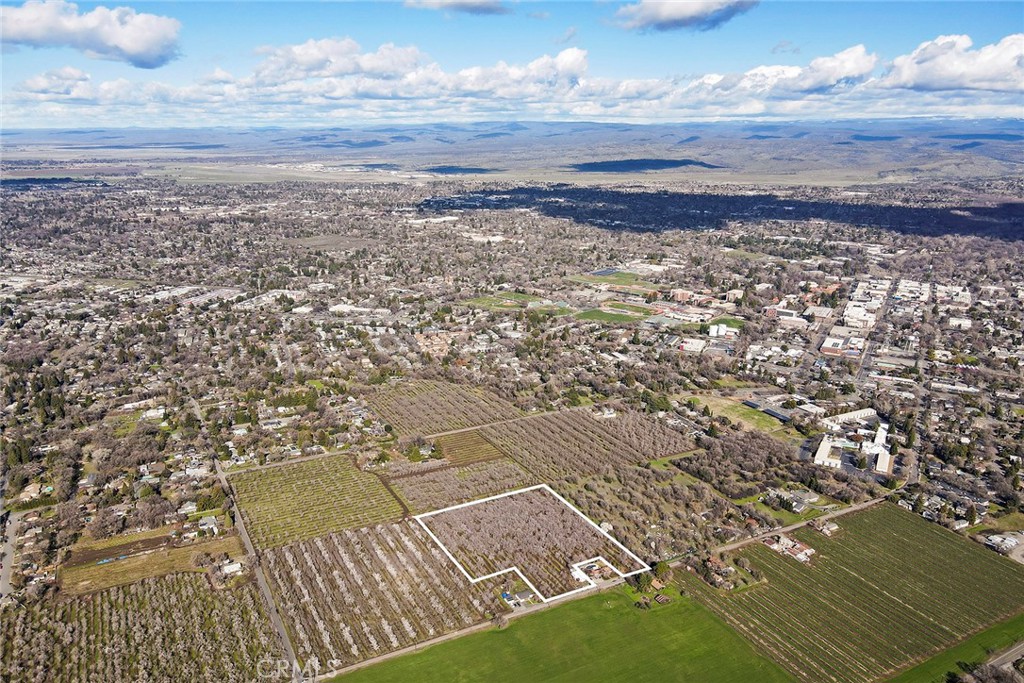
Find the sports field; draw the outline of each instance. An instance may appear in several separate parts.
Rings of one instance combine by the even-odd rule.
[[[691,575],[684,578],[688,588],[761,650],[790,670],[799,680],[808,682],[861,683],[887,678],[1024,611],[1024,568],[966,539],[888,503],[839,519],[840,532],[830,539],[806,527],[793,535],[818,551],[808,566],[780,555],[761,544],[750,545],[739,553],[764,574],[765,584],[732,595],[715,591]]]
[[[343,683],[451,683],[485,681],[489,683],[616,681],[631,683],[776,683],[793,680],[779,666],[756,654],[748,644],[704,607],[670,589],[668,593],[675,596],[669,605],[655,605],[649,610],[637,609],[627,589],[620,588],[549,608],[512,622],[507,628],[471,634],[334,679]]]
[[[590,309],[577,314],[576,316],[577,320],[613,323],[625,323],[636,322],[641,319],[635,315],[628,313],[620,313],[602,309]]]

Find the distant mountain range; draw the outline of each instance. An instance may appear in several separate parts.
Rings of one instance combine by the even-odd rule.
[[[838,169],[881,175],[905,172],[924,177],[981,177],[1020,173],[1024,147],[1024,119],[962,120],[913,120],[816,122],[732,122],[635,125],[576,122],[493,122],[317,128],[196,128],[162,129],[120,128],[69,130],[43,129],[4,130],[0,136],[5,159],[12,163],[33,159],[158,162],[231,160],[236,162],[283,161],[351,165],[395,173],[476,174],[544,169],[576,173],[703,173],[714,179],[733,173],[803,173]]]

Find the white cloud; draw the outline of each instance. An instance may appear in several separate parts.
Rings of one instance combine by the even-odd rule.
[[[973,42],[968,35],[947,35],[920,44],[911,54],[897,57],[879,84],[884,87],[931,91],[958,90],[980,90],[1014,92],[1024,91],[1024,34],[1012,34],[995,43],[972,51]]]
[[[88,86],[90,76],[77,68],[67,66],[28,78],[19,88],[25,93],[33,95],[71,97],[79,98],[87,97],[91,94],[91,90]]]
[[[151,14],[139,13],[128,7],[107,8],[97,7],[87,13],[79,13],[77,5],[60,0],[29,0],[19,7],[0,7],[0,35],[5,44],[22,45],[37,47],[72,47],[91,57],[126,62],[140,68],[154,68],[164,65],[178,55],[177,39],[181,24],[175,19]]]
[[[798,90],[809,91],[829,89],[844,85],[850,85],[862,81],[870,75],[878,63],[877,55],[868,53],[864,45],[857,45],[830,56],[815,58],[798,76],[793,84]]]
[[[416,47],[398,47],[390,43],[380,46],[376,52],[364,53],[357,42],[348,37],[309,40],[302,44],[260,48],[259,52],[267,56],[257,67],[255,74],[261,81],[277,81],[300,78],[344,76],[354,74],[364,74],[385,78],[394,78],[410,72],[420,64],[423,56]]]
[[[815,58],[807,67],[776,65],[765,65],[756,67],[741,74],[708,74],[691,82],[687,89],[692,93],[702,93],[707,97],[723,98],[740,94],[774,98],[785,98],[800,97],[808,93],[827,93],[838,89],[850,87],[867,79],[879,61],[876,55],[868,53],[863,45],[857,45],[830,56]]]
[[[229,72],[217,66],[214,71],[202,78],[201,82],[215,84],[220,84],[233,83],[235,80],[234,76]]]
[[[405,0],[405,6],[420,9],[447,10],[464,13],[482,15],[507,14],[512,12],[501,0]]]
[[[629,29],[651,29],[661,31],[673,30],[682,28],[704,31],[719,27],[734,17],[751,9],[758,4],[758,0],[640,0],[635,3],[621,7],[617,13],[623,27]]]
[[[756,117],[801,118],[857,118],[920,115],[951,116],[1019,116],[1020,98],[1018,93],[963,89],[952,91],[914,91],[886,86],[875,74],[882,66],[878,57],[861,44],[801,65],[762,65],[737,73],[710,73],[691,78],[610,78],[590,73],[587,51],[572,46],[521,64],[502,62],[448,71],[412,46],[383,45],[367,52],[348,37],[261,48],[263,59],[251,73],[236,76],[218,68],[184,87],[123,80],[96,83],[79,70],[68,67],[36,76],[8,91],[4,101],[5,125],[65,125],[65,120],[79,123],[118,120],[127,124],[170,125],[185,117],[192,125],[289,123],[314,125],[342,121],[414,121],[508,119],[587,119],[643,122]]]

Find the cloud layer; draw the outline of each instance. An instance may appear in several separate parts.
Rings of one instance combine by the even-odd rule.
[[[738,15],[751,9],[758,4],[758,0],[640,0],[634,4],[627,5],[619,9],[616,15],[624,28],[632,29],[664,31],[682,29],[705,31],[716,28]]]
[[[791,118],[851,118],[917,116],[1019,116],[1022,78],[1020,56],[1024,35],[1017,34],[975,49],[967,36],[942,36],[886,63],[862,44],[810,60],[804,66],[764,64],[739,73],[711,73],[689,78],[616,79],[591,74],[587,50],[572,46],[518,65],[502,61],[448,72],[414,46],[383,45],[367,51],[350,38],[331,38],[260,48],[261,60],[248,74],[237,77],[219,68],[186,87],[121,79],[97,83],[79,69],[68,67],[47,72],[20,82],[4,100],[9,119],[20,123],[64,117],[78,121],[105,119],[161,125],[185,115],[194,125],[287,123],[332,124],[340,122],[523,119],[623,120],[635,122],[764,117]]]
[[[972,51],[973,42],[968,35],[941,36],[921,44],[910,54],[896,58],[882,82],[887,87],[937,91],[950,89],[1024,92],[1024,33],[1005,37],[997,43]]]
[[[500,0],[405,0],[404,6],[421,9],[446,10],[458,12],[481,15],[508,14],[512,11]]]
[[[0,7],[0,35],[5,44],[38,47],[72,47],[91,57],[126,62],[140,68],[154,68],[164,65],[178,55],[177,37],[181,26],[177,19],[139,12],[127,7],[110,8],[98,7],[80,14],[77,5],[60,0],[29,0],[19,7]]]

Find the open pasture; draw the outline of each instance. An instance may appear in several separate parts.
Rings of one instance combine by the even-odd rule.
[[[699,603],[668,591],[673,601],[664,605],[654,604],[650,610],[638,610],[634,605],[636,598],[629,589],[622,588],[586,596],[513,621],[507,628],[472,634],[334,678],[334,683],[466,683],[575,682],[625,681],[631,683],[785,683],[793,680],[782,668],[755,652],[750,645]]]
[[[199,571],[193,563],[193,558],[200,553],[206,553],[212,556],[224,553],[231,557],[242,557],[245,553],[238,535],[228,535],[211,540],[178,547],[163,546],[121,559],[98,564],[94,561],[63,567],[59,575],[62,592],[72,595],[77,595],[129,584],[148,578],[154,578],[177,572],[192,572]]]

